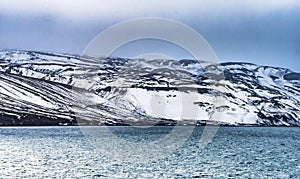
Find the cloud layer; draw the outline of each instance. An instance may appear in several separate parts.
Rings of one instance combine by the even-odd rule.
[[[74,0],[70,1],[54,0],[28,0],[24,1],[18,0],[9,0],[5,1],[0,1],[0,13],[4,14],[19,15],[49,15],[60,18],[82,20],[96,20],[100,18],[117,18],[121,17],[130,18],[144,16],[157,16],[170,17],[179,16],[183,17],[196,15],[197,16],[206,15],[204,14],[216,15],[221,11],[237,11],[261,13],[265,13],[273,10],[300,7],[300,1],[296,0],[267,0],[263,1],[259,0],[246,0],[242,1],[230,0],[225,1],[219,0],[212,1],[210,0],[201,0],[203,1],[193,0],[188,1],[180,0],[169,0],[165,1],[157,0],[148,1],[142,0],[112,0],[108,1],[90,0]]]
[[[0,0],[0,48],[12,48],[47,51],[75,53],[80,54],[89,42],[97,35],[107,28],[125,20],[149,16],[169,18],[179,21],[191,27],[202,35],[212,47],[221,61],[245,61],[260,64],[287,67],[299,71],[300,41],[300,20],[300,0],[294,0],[225,0],[191,0],[187,1],[181,0],[113,0],[74,0],[70,1],[64,0]],[[131,48],[139,52],[151,53],[153,52],[166,54],[167,52],[178,58],[186,57],[180,51],[157,44],[132,44]],[[118,56],[135,56],[134,51],[120,49]]]

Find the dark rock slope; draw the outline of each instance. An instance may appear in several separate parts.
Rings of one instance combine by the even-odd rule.
[[[90,124],[131,125],[140,125],[153,124],[172,125],[176,123],[187,124],[196,124],[215,123],[229,125],[257,125],[280,126],[300,126],[300,74],[284,68],[263,66],[247,63],[227,63],[215,64],[203,61],[189,60],[153,60],[112,58],[100,59],[62,54],[27,51],[3,50],[0,53],[0,125],[61,125]]]

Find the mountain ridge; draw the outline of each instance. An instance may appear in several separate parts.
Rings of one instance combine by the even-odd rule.
[[[290,126],[300,126],[300,89],[299,74],[286,68],[266,66],[260,66],[250,63],[228,62],[217,64],[201,61],[184,59],[176,61],[172,60],[154,60],[132,59],[113,57],[99,59],[75,55],[32,51],[8,50],[0,50],[0,125],[76,125],[79,120],[79,125],[146,125],[151,124],[168,125],[181,124],[192,125],[209,123],[225,125]],[[183,99],[191,97],[195,98],[185,101]],[[160,108],[164,109],[163,113]]]

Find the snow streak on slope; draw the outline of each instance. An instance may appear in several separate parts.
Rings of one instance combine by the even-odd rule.
[[[186,124],[204,123],[210,121],[231,125],[273,125],[300,126],[300,74],[281,68],[262,66],[246,63],[223,63],[218,65],[194,60],[151,60],[115,58],[99,59],[72,55],[27,51],[1,50],[0,55],[0,124],[5,125],[47,125],[76,124],[76,119],[82,124],[134,124],[139,125],[157,123],[168,125],[180,121]]]

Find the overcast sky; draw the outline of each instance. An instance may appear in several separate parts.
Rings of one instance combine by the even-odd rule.
[[[266,65],[286,67],[296,71],[300,71],[300,1],[290,0],[268,0],[264,1],[254,0],[235,1],[231,0],[223,1],[179,1],[173,0],[169,1],[153,0],[149,1],[137,0],[104,1],[94,0],[75,0],[71,1],[55,0],[2,0],[0,4],[0,48],[37,50],[80,54],[91,40],[98,34],[109,27],[125,20],[144,17],[162,17],[177,20],[189,26],[198,32],[206,39],[213,49],[221,62],[228,61],[242,61],[255,63],[261,65]],[[134,57],[146,53],[160,53],[177,58],[190,58],[190,56],[182,50],[162,42],[147,40],[149,41],[134,42],[116,51],[115,55],[129,57]]]

